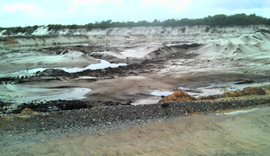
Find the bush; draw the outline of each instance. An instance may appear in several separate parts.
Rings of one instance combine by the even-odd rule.
[[[52,45],[56,45],[56,42],[54,41],[53,40]]]

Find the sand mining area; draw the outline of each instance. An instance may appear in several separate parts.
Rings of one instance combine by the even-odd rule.
[[[115,28],[86,30],[82,29],[74,30],[50,30],[46,27],[39,27],[32,35],[14,34],[10,36],[0,35],[0,150],[3,155],[238,155],[268,155],[270,146],[270,122],[269,118],[270,90],[270,27],[263,25],[252,25],[248,26],[230,26],[226,27],[212,26],[151,27]]]

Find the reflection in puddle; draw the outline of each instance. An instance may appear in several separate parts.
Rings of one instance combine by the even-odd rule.
[[[84,70],[90,69],[93,70],[100,69],[104,69],[109,67],[114,68],[121,66],[125,66],[128,64],[124,63],[115,64],[104,60],[100,60],[100,63],[95,64],[91,64],[87,66],[84,68],[53,68],[56,69],[61,69],[67,72],[72,73],[76,72],[80,72]],[[41,72],[47,69],[48,68],[34,68],[36,69],[31,69],[27,71],[28,70],[23,70],[16,72],[4,74],[0,74],[0,77],[11,77],[27,75],[34,74],[38,71],[42,71]]]
[[[121,63],[117,64],[111,63],[107,61],[103,60],[100,60],[100,63],[96,64],[92,64],[84,68],[58,68],[56,69],[61,69],[67,72],[72,73],[76,72],[80,72],[84,70],[90,69],[93,70],[100,69],[104,69],[109,67],[114,68],[121,66],[125,66],[128,64],[124,63]]]
[[[158,96],[167,96],[173,94],[173,92],[167,91],[165,91],[155,90],[151,92],[151,95]]]

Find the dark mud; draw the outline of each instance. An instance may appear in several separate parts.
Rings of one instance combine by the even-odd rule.
[[[117,106],[122,105],[122,106],[131,104],[131,101],[126,102],[108,101],[93,101],[75,100],[53,100],[51,101],[44,101],[46,102],[39,101],[35,101],[28,103],[23,103],[15,110],[8,113],[9,114],[13,114],[11,113],[17,114],[21,113],[22,110],[26,108],[29,108],[33,110],[33,111],[42,112],[54,112],[64,110],[73,110],[85,108],[90,108],[100,106]]]
[[[147,60],[139,64],[138,63],[132,64],[130,64],[126,66],[120,66],[117,68],[111,68],[111,67],[103,69],[92,70],[88,69],[80,72],[72,73],[65,72],[64,70],[58,69],[47,69],[41,72],[39,71],[33,76],[10,77],[4,77],[0,78],[0,83],[14,82],[14,83],[35,82],[45,81],[56,80],[61,80],[57,77],[79,78],[77,77],[84,76],[88,76],[95,77],[99,79],[111,79],[117,77],[131,76],[138,75],[145,73],[153,73],[158,69],[164,68],[163,61],[159,60],[155,61],[151,61]]]

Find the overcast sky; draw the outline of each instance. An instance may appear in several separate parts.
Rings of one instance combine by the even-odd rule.
[[[54,24],[83,24],[92,23],[99,21],[111,19],[114,21],[134,21],[143,20],[152,21],[155,19],[162,20],[174,18],[176,19],[187,18],[202,18],[209,15],[222,14],[230,15],[238,13],[244,13],[249,14],[253,13],[265,17],[270,18],[270,0],[0,0],[0,27],[43,25]]]

